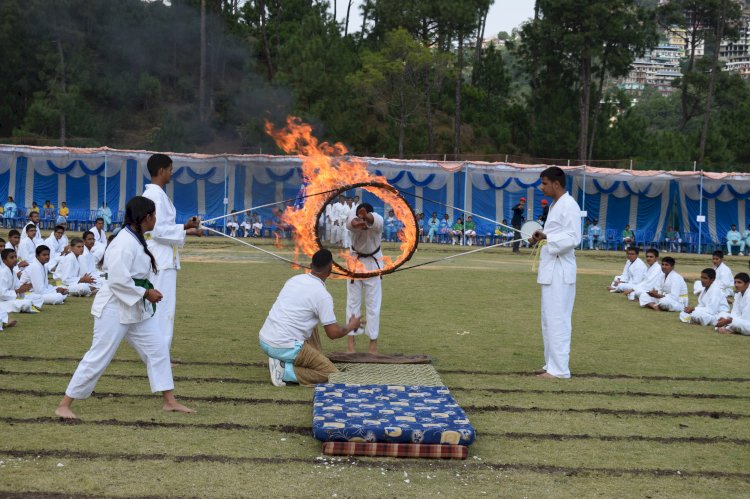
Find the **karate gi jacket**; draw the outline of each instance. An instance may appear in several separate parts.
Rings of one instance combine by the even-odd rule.
[[[734,277],[730,268],[723,262],[719,266],[715,267],[716,273],[716,280],[715,282],[719,283],[721,288],[726,291],[728,289],[733,291],[734,285]]]
[[[547,244],[543,245],[540,251],[537,284],[551,284],[556,264],[562,266],[563,274],[563,283],[568,284],[575,284],[577,267],[575,257],[575,247],[581,243],[581,221],[580,208],[576,201],[566,192],[556,201],[552,205],[544,228]]]
[[[146,279],[153,280],[151,262],[143,247],[136,237],[128,228],[124,228],[110,244],[106,252],[104,265],[108,272],[108,277],[97,294],[92,305],[91,314],[95,317],[100,318],[105,307],[111,300],[116,300],[118,307],[118,319],[121,324],[131,324],[141,322],[151,317],[153,313],[151,304],[143,301],[146,289],[135,285],[134,279]]]
[[[697,305],[695,311],[702,311],[715,316],[726,316],[729,312],[729,307],[726,296],[721,288],[716,281],[707,289],[704,288],[699,296]]]
[[[628,261],[629,265],[627,265],[624,273],[622,276],[621,282],[626,282],[632,284],[639,284],[644,280],[648,270],[648,268],[644,262],[637,257],[636,260],[632,262]]]
[[[184,246],[186,231],[183,224],[176,224],[176,209],[164,190],[156,184],[147,184],[142,196],[152,199],[156,206],[156,224],[153,231],[146,234],[148,241],[148,248],[155,258],[158,270],[169,269],[180,269],[179,249]]]
[[[24,271],[20,280],[24,283],[31,283],[33,289],[26,295],[35,295],[42,296],[48,294],[57,292],[57,288],[49,284],[47,267],[41,263],[38,259],[35,259]]]
[[[17,299],[16,289],[19,287],[20,283],[13,270],[3,263],[0,262],[0,301],[8,301]]]
[[[684,279],[680,274],[673,270],[666,276],[662,271],[662,276],[660,280],[658,288],[659,294],[676,302],[680,302],[687,306],[688,300],[688,292],[686,283]]]

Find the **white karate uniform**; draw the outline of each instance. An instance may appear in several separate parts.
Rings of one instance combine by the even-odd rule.
[[[724,317],[732,317],[732,322],[726,328],[735,333],[738,333],[744,335],[750,335],[750,295],[747,291],[744,294],[740,293],[735,293],[732,309],[730,314],[725,314]]]
[[[50,249],[50,259],[47,265],[49,269],[54,270],[62,256],[65,246],[67,246],[62,243],[64,242],[62,236],[58,241],[53,232],[49,237],[44,240],[43,244]]]
[[[337,202],[332,205],[332,222],[333,222],[331,243],[335,245],[343,245],[344,239],[344,231],[346,230],[344,226],[345,225],[348,214],[347,206],[343,203]]]
[[[60,282],[60,286],[65,287],[71,296],[88,296],[92,293],[90,284],[79,282],[81,277],[84,275],[81,271],[79,260],[73,252],[70,252],[59,261],[57,268],[53,275],[55,280]]]
[[[537,283],[541,285],[541,317],[545,364],[544,369],[553,376],[563,378],[570,378],[569,361],[572,326],[571,322],[576,290],[576,267],[575,249],[581,242],[581,221],[580,208],[576,201],[567,192],[551,205],[544,228],[547,243],[540,249]]]
[[[153,279],[154,287],[161,292],[163,296],[154,318],[157,322],[159,331],[161,331],[170,347],[173,338],[174,320],[176,301],[176,288],[177,272],[180,268],[179,248],[184,246],[186,231],[183,224],[176,224],[176,209],[164,190],[156,184],[147,184],[142,196],[152,199],[156,206],[156,224],[153,231],[147,234],[148,246],[156,261],[158,273]]]
[[[661,299],[653,298],[645,292],[640,295],[639,300],[640,305],[643,307],[651,303],[657,303],[660,309],[675,312],[681,312],[688,304],[688,295],[687,286],[682,275],[673,270],[666,277],[663,272],[656,289],[661,294],[665,296]]]
[[[347,281],[347,320],[353,315],[361,318],[362,295],[364,291],[364,299],[366,323],[364,333],[372,340],[377,340],[379,333],[380,310],[382,301],[382,281],[380,275],[366,279]],[[351,255],[358,258],[367,270],[377,270],[383,267],[381,245],[384,222],[382,216],[373,212],[373,224],[364,229],[359,229],[352,227],[351,223],[356,217],[356,213],[350,213],[349,217],[346,222],[346,227],[352,233]],[[349,333],[351,335],[361,334],[361,330]]]
[[[654,289],[659,285],[660,279],[663,274],[660,263],[657,261],[649,267],[643,280],[633,288],[633,292],[628,295],[628,300],[633,301],[641,296],[641,294],[646,293]]]
[[[64,303],[67,296],[57,292],[57,288],[49,284],[47,268],[36,258],[24,271],[21,277],[21,283],[32,283],[32,288],[25,296],[32,301],[38,309],[43,304],[55,305]]]
[[[98,227],[93,227],[91,230],[94,236],[96,244],[103,244],[105,247],[107,244],[107,236],[106,231],[102,228],[101,232],[96,228]]]
[[[84,250],[82,255],[78,258],[81,276],[88,273],[95,280],[91,285],[98,289],[102,287],[104,280],[101,273],[96,266],[99,260],[95,257],[93,252],[84,245]],[[92,250],[96,250],[96,243],[92,249]]]
[[[729,313],[729,306],[726,297],[716,281],[708,289],[704,289],[699,296],[698,303],[693,312],[689,314],[683,311],[680,312],[680,320],[683,322],[692,322],[706,326],[710,325],[715,327],[717,319]]]
[[[732,296],[734,293],[734,276],[730,268],[723,262],[719,266],[715,267],[716,275],[715,283],[718,284],[725,296]],[[693,291],[694,295],[698,295],[702,292],[703,288],[701,281],[698,280],[694,282]]]
[[[142,357],[146,365],[152,393],[174,389],[168,346],[158,328],[158,322],[153,318],[151,304],[143,300],[145,289],[135,285],[134,279],[148,279],[152,277],[150,258],[146,254],[143,247],[134,234],[127,228],[122,230],[112,242],[104,257],[109,277],[93,301],[91,312],[95,318],[92,345],[79,364],[66,390],[66,395],[75,399],[84,399],[90,396],[98,380],[113,358],[124,337]]]
[[[625,267],[623,275],[620,278],[620,283],[616,286],[615,291],[620,292],[630,291],[643,281],[647,273],[648,269],[645,263],[637,257],[633,262],[628,261]]]
[[[44,237],[42,236],[39,224],[35,224],[37,229],[34,239],[35,244],[38,245],[43,243]],[[21,242],[28,238],[25,227],[32,222],[28,221],[22,226],[24,227],[20,230],[21,234],[21,239],[20,237]]]
[[[332,243],[332,234],[333,224],[332,213],[333,207],[332,209],[332,204],[327,204],[326,206],[324,215],[325,219],[325,240]]]
[[[19,300],[15,290],[21,285],[14,271],[3,263],[0,263],[0,312],[7,314],[11,313],[30,312],[33,304],[31,299],[26,298]],[[3,321],[7,323],[7,315]]]
[[[17,250],[17,255],[19,259],[23,261],[30,262],[36,260],[36,245],[35,239],[30,239],[28,237],[20,241],[19,246]]]

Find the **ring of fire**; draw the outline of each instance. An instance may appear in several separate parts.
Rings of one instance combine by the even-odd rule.
[[[391,194],[387,202],[392,203],[394,196],[399,204],[391,204],[399,219],[405,226],[399,231],[398,236],[401,241],[401,253],[395,262],[388,262],[389,258],[384,256],[384,267],[375,271],[354,271],[341,265],[334,260],[333,264],[339,273],[354,279],[363,279],[380,276],[391,273],[410,260],[417,248],[419,239],[418,232],[418,221],[415,212],[398,190],[389,184],[377,182],[362,182],[341,187],[330,194],[322,205],[314,220],[319,220],[324,213],[327,205],[345,192],[357,188],[362,188],[381,199],[384,199],[378,194],[378,190],[386,190]],[[320,238],[320,233],[316,233],[316,243],[319,249],[323,248]],[[402,219],[405,215],[410,216],[412,223],[405,223]],[[404,235],[403,231],[413,231],[413,234]]]

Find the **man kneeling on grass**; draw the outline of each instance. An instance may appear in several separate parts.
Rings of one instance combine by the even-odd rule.
[[[325,280],[331,275],[333,259],[331,252],[322,248],[312,256],[311,273],[294,276],[286,282],[259,333],[260,345],[262,349],[269,357],[269,366],[272,383],[276,386],[285,386],[287,382],[309,385],[327,382],[330,374],[336,371],[335,365],[321,352],[320,340],[316,328],[320,323],[331,340],[346,337],[349,332],[357,330],[362,323],[358,317],[352,316],[346,326],[339,325],[335,317],[332,297],[325,287]]]

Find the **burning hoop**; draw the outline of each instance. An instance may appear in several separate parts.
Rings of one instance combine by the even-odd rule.
[[[404,225],[398,235],[401,242],[401,253],[395,261],[385,255],[383,259],[383,268],[373,271],[357,270],[361,265],[356,258],[343,254],[347,260],[349,268],[343,266],[334,260],[333,265],[338,270],[337,274],[342,274],[349,278],[358,279],[363,279],[385,275],[394,271],[410,260],[417,248],[419,239],[417,218],[412,208],[395,187],[385,183],[373,181],[371,182],[362,182],[340,187],[329,195],[321,206],[315,219],[319,219],[323,215],[328,204],[342,194],[351,189],[361,188],[382,199],[378,194],[378,190],[384,190],[389,192],[387,201]],[[316,243],[319,249],[323,248],[320,233],[316,233]],[[402,218],[408,215],[413,223],[408,223]],[[405,231],[414,232],[406,235]]]

